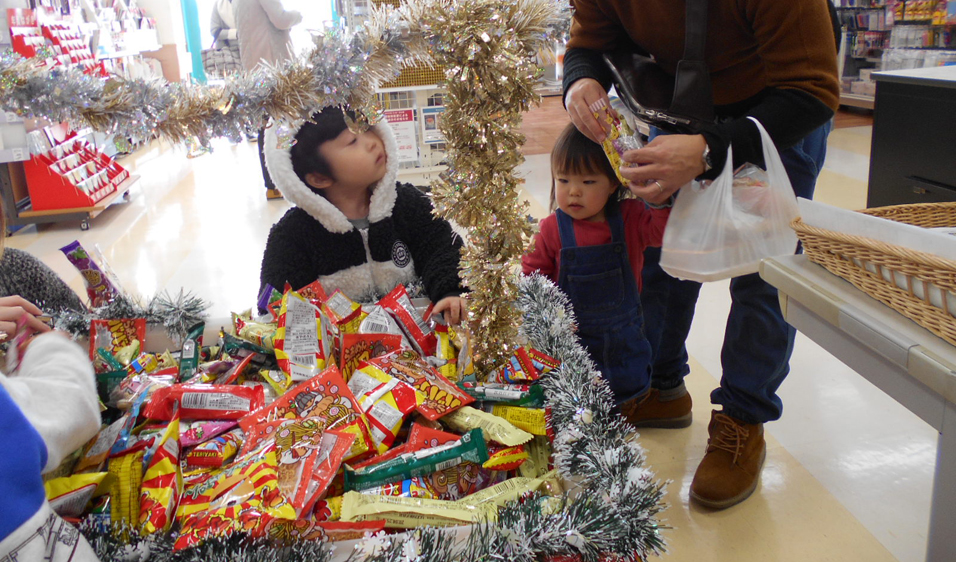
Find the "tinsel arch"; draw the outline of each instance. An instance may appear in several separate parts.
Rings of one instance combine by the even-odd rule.
[[[568,25],[568,6],[557,0],[411,0],[396,8],[372,8],[367,25],[351,35],[335,28],[316,38],[315,47],[303,57],[228,79],[223,87],[116,78],[103,82],[70,68],[47,68],[8,52],[0,56],[0,109],[26,116],[81,123],[108,134],[207,143],[214,137],[236,138],[251,124],[272,122],[285,140],[314,111],[330,105],[349,106],[368,123],[379,118],[373,95],[377,85],[395,77],[406,63],[441,63],[446,69],[447,104],[442,126],[450,147],[448,171],[432,186],[436,211],[468,228],[470,243],[463,257],[463,277],[470,290],[470,319],[480,363],[488,366],[501,359],[521,334],[542,350],[564,361],[561,369],[544,381],[556,433],[555,456],[560,473],[577,486],[556,502],[533,496],[502,509],[497,522],[471,526],[464,542],[454,541],[448,531],[424,528],[403,536],[375,536],[355,544],[347,556],[353,560],[529,560],[561,555],[587,561],[644,559],[664,550],[659,519],[664,488],[644,466],[643,450],[627,436],[630,429],[611,411],[611,393],[574,335],[574,320],[567,299],[553,284],[539,277],[519,279],[515,269],[530,234],[513,169],[521,162],[520,114],[539,100],[532,89],[539,74],[534,56]],[[209,542],[201,551],[171,554],[163,536],[129,544],[87,528],[103,559],[210,560],[339,559],[323,546],[299,545],[283,552],[229,539]]]

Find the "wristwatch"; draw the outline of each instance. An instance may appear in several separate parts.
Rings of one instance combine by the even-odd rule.
[[[704,173],[709,172],[713,167],[709,145],[705,143],[705,147],[702,156],[702,161],[704,168]]]

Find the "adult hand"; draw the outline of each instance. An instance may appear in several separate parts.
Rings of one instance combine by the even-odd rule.
[[[465,301],[462,297],[456,296],[444,298],[437,302],[433,310],[433,314],[442,314],[446,324],[454,326],[459,325],[465,317],[467,309]]]
[[[24,315],[27,319],[27,329],[36,334],[51,331],[50,327],[37,318],[43,313],[39,308],[22,297],[17,295],[13,296],[0,297],[0,333],[8,340],[16,334],[17,322]]]
[[[702,156],[707,143],[702,135],[659,135],[643,148],[627,151],[621,156],[626,165],[620,169],[622,174],[629,181],[628,188],[637,196],[652,204],[660,204],[666,202],[671,195],[705,171]]]
[[[607,93],[598,81],[590,78],[583,78],[574,82],[565,95],[566,108],[573,123],[579,131],[594,142],[601,143],[610,131],[609,125],[600,122],[593,116],[594,108],[602,108],[606,111],[612,111]]]

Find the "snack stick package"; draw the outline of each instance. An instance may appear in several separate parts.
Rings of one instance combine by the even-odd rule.
[[[91,319],[90,324],[90,356],[91,362],[96,357],[97,349],[102,348],[113,355],[120,349],[128,346],[135,341],[144,342],[146,333],[146,320],[142,318],[136,319]]]
[[[379,453],[383,453],[391,447],[407,415],[416,408],[417,398],[415,389],[403,382],[389,376],[381,370],[370,367],[366,367],[355,372],[349,383],[349,388],[357,398],[369,424],[372,439]]]
[[[264,403],[264,395],[261,387],[248,387],[231,385],[178,384],[156,390],[147,404],[144,413],[146,417],[156,420],[170,420],[174,404],[178,403],[181,409],[180,414],[182,419],[239,419],[262,407]]]
[[[288,291],[283,296],[278,323],[273,342],[275,346],[275,354],[280,368],[291,376],[293,380],[307,380],[326,367],[326,361],[329,356],[327,349],[328,342],[323,339],[322,315],[320,310],[294,291]]]
[[[367,536],[384,530],[384,521],[341,522],[319,521],[312,519],[299,519],[292,521],[265,516],[258,521],[255,528],[250,531],[250,538],[264,538],[281,546],[289,545],[299,541],[327,541],[331,542],[361,539]]]
[[[360,365],[363,361],[395,351],[402,347],[402,336],[397,334],[371,333],[341,333],[337,339],[336,352],[337,362],[344,379],[349,382],[352,374]]]
[[[169,530],[173,522],[178,506],[179,498],[183,488],[183,480],[179,462],[180,452],[179,436],[180,432],[178,415],[174,415],[174,419],[169,424],[163,434],[158,448],[150,460],[144,475],[141,489],[139,523],[142,534],[150,534]]]
[[[144,451],[140,449],[132,451],[121,456],[112,458],[109,463],[108,471],[112,478],[112,485],[110,489],[110,515],[113,523],[124,523],[133,527],[139,522],[140,510],[140,495],[143,478],[142,464],[144,455]]]
[[[543,388],[538,384],[518,384],[463,382],[460,386],[463,390],[478,401],[495,403],[512,406],[538,407],[544,404],[544,395]]]
[[[118,295],[119,291],[112,281],[94,261],[77,240],[59,249],[65,254],[67,258],[79,271],[84,280],[91,307],[96,308],[102,306],[110,302]]]
[[[243,442],[243,433],[238,427],[228,432],[198,445],[185,454],[185,463],[192,468],[218,468],[223,466],[236,455]]]
[[[62,517],[80,517],[89,501],[108,475],[105,471],[95,473],[77,474],[70,476],[50,479],[44,482],[46,496],[53,510]]]
[[[516,427],[537,436],[548,436],[548,427],[546,418],[545,409],[537,408],[526,408],[514,406],[496,405],[492,407],[491,413],[510,422]]]
[[[453,344],[450,329],[447,325],[439,323],[435,325],[436,345],[435,357],[430,359],[435,361],[435,367],[441,375],[451,381],[458,381],[458,351]]]
[[[481,429],[483,437],[488,441],[492,441],[508,446],[522,445],[530,441],[534,436],[530,433],[516,427],[508,421],[492,414],[479,410],[466,406],[442,418],[442,422],[454,430],[464,432],[477,428]]]
[[[488,460],[487,448],[479,430],[474,430],[461,436],[459,440],[437,447],[404,454],[391,460],[354,470],[347,469],[345,475],[346,488],[350,490],[360,490],[384,484],[408,479],[417,476],[427,475],[464,462],[471,462],[479,465]]]
[[[516,349],[508,363],[491,374],[488,378],[488,382],[503,383],[513,383],[532,382],[559,366],[560,362],[543,353],[528,346],[524,346]]]
[[[421,481],[427,486],[438,499],[447,500],[459,500],[504,480],[509,476],[506,472],[483,468],[480,464],[466,461],[451,466],[447,466],[430,474],[420,477]]]
[[[179,374],[179,380],[184,382],[196,375],[201,357],[202,341],[205,326],[204,322],[199,322],[190,327],[187,332],[180,355]]]
[[[530,456],[523,445],[509,447],[489,446],[489,459],[482,466],[482,468],[499,471],[509,471],[518,469]]]
[[[436,344],[436,337],[433,330],[426,320],[419,315],[411,301],[404,286],[399,285],[379,301],[379,304],[395,317],[401,327],[406,331],[417,351],[425,356],[434,355]]]
[[[232,420],[230,421],[206,421],[180,422],[180,444],[184,449],[198,445],[226,432],[238,425],[237,421]]]
[[[410,430],[406,443],[407,452],[412,452],[445,444],[460,439],[460,435],[455,434],[439,430],[432,429],[418,423],[413,423]]]
[[[438,494],[433,491],[426,482],[426,477],[413,477],[413,478],[394,483],[385,484],[361,490],[361,493],[366,494],[419,498],[439,499]]]
[[[417,409],[422,415],[431,420],[440,418],[457,409],[474,401],[470,396],[441,375],[414,352],[409,350],[400,350],[383,356],[371,359],[365,363],[373,366],[393,377],[411,385],[419,392]]]
[[[354,434],[356,438],[346,459],[360,458],[373,453],[374,447],[365,418],[358,402],[342,378],[336,367],[332,365],[316,376],[294,387],[269,405],[240,420],[240,425],[248,434],[256,424],[270,421],[310,417],[319,418],[324,429],[334,429]]]
[[[538,490],[543,485],[544,479],[516,477],[504,481],[455,502],[460,505],[469,505],[473,506],[490,505],[501,507],[505,506],[508,502],[515,501],[525,494]]]
[[[425,526],[439,526],[464,525],[481,522],[494,522],[497,517],[497,506],[491,503],[468,505],[450,501],[363,494],[355,491],[346,493],[343,499],[342,514],[343,521],[385,520],[385,528],[407,529]]]

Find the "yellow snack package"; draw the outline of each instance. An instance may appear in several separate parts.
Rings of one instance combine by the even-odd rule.
[[[516,500],[525,494],[538,490],[544,481],[542,479],[518,477],[514,477],[493,486],[477,492],[455,502],[460,505],[478,506],[483,505],[492,505],[496,507],[501,507],[511,501]]]
[[[62,517],[79,517],[83,512],[86,505],[109,474],[105,472],[79,474],[49,480],[44,483],[46,495],[52,509]]]
[[[277,326],[273,340],[276,358],[281,370],[290,375],[293,381],[308,380],[322,371],[330,357],[330,342],[324,337],[325,331],[322,325],[323,315],[318,308],[294,291],[287,291],[283,296]]]
[[[142,461],[143,463],[144,450],[136,450],[121,456],[112,458],[109,463],[108,473],[113,477],[110,493],[111,498],[110,505],[111,519],[113,523],[124,522],[128,525],[134,525],[139,522],[140,508],[140,495],[143,478]]]
[[[508,446],[522,445],[533,438],[532,434],[517,427],[505,419],[469,406],[465,406],[445,416],[440,420],[458,433],[465,433],[475,428],[481,429],[485,441],[493,441]]]
[[[463,504],[459,502],[406,497],[373,495],[352,491],[345,494],[343,499],[342,514],[342,521],[356,521],[385,520],[385,528],[407,529],[425,526],[443,526],[462,525],[485,521],[494,521],[497,517],[497,506],[492,502],[473,505]]]
[[[506,420],[516,427],[537,436],[547,436],[547,426],[545,409],[535,408],[527,408],[516,406],[494,405],[492,409],[491,413]]]
[[[601,112],[596,111],[592,114],[599,122],[603,120],[612,129],[602,143],[602,147],[621,184],[627,185],[628,181],[621,173],[620,169],[624,164],[622,156],[627,150],[641,148],[642,144],[628,124],[626,120],[614,115],[608,108],[604,108]]]
[[[183,487],[182,473],[179,462],[180,456],[180,437],[179,418],[177,414],[166,428],[143,476],[140,504],[139,522],[142,534],[146,535],[167,530],[171,527]]]

